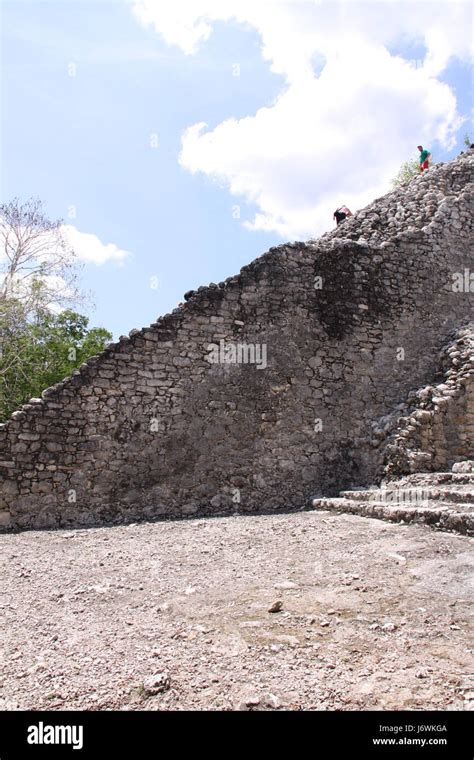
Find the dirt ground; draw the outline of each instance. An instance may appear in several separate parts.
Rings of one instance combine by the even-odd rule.
[[[355,516],[306,511],[290,514],[147,523],[82,530],[27,532],[0,536],[0,709],[122,709],[126,710],[239,709],[470,709],[474,695],[474,664],[468,627],[473,557],[471,538],[435,531],[426,526],[391,524]],[[279,601],[283,608],[278,612],[267,611]]]

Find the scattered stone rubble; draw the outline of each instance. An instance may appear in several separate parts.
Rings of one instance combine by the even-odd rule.
[[[20,532],[0,535],[0,661],[0,710],[316,710],[465,710],[474,708],[473,660],[468,637],[472,603],[472,538],[433,530],[423,525],[393,523],[316,510],[281,514],[166,521],[85,529]],[[271,615],[268,608],[277,601],[283,602],[281,611]]]

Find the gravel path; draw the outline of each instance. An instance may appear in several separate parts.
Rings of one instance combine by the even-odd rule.
[[[424,526],[387,524],[378,520],[310,511],[283,515],[199,519],[69,531],[29,532],[0,536],[0,709],[469,709],[474,692],[474,664],[468,638],[469,579],[472,575],[472,538],[434,531]],[[269,613],[270,606],[282,601],[282,611]]]

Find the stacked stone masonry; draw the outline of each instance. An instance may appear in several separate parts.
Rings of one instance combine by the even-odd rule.
[[[399,479],[386,482],[379,488],[343,491],[338,498],[318,498],[313,500],[312,506],[316,509],[340,513],[346,513],[389,521],[406,523],[413,522],[426,524],[436,529],[474,536],[474,461],[465,460],[454,464],[452,472],[421,473],[411,474]]]
[[[439,362],[439,381],[429,385],[411,394],[408,400],[406,416],[398,417],[396,429],[385,446],[385,476],[391,478],[421,471],[436,471],[449,470],[454,463],[470,457],[473,451],[474,431],[474,323],[457,333],[453,341],[443,348]]]
[[[473,150],[446,164],[436,165],[402,189],[385,195],[320,239],[278,246],[243,268],[239,275],[185,294],[185,304],[146,328],[130,332],[64,380],[21,408],[0,429],[0,523],[4,529],[74,526],[147,518],[280,510],[304,507],[315,496],[332,496],[342,489],[375,483],[389,466],[418,468],[422,458],[399,456],[395,431],[373,438],[381,422],[404,414],[409,396],[437,381],[439,353],[450,340],[467,341],[473,298],[470,274],[474,269],[472,243]],[[462,432],[454,436],[448,423],[438,426],[435,412],[409,447],[430,452],[429,469],[469,457],[472,426],[472,387],[466,373],[465,384],[454,387],[456,419],[462,419]],[[210,345],[248,345],[260,356],[260,363],[210,363]],[[435,444],[443,429],[442,448]]]

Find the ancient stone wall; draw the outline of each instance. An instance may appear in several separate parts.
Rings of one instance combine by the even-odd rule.
[[[409,410],[407,414],[398,418],[396,429],[388,438],[385,448],[386,463],[384,470],[387,477],[395,477],[416,472],[449,471],[455,462],[469,459],[474,451],[474,324],[459,331],[453,340],[444,347],[441,353],[437,381],[411,394],[407,406]]]
[[[471,244],[472,190],[472,151],[413,180],[409,188],[384,196],[319,240],[278,246],[242,269],[239,275],[187,294],[185,304],[143,330],[133,330],[66,379],[23,407],[0,429],[0,525],[16,528],[79,525],[145,517],[244,512],[295,508],[307,505],[309,498],[372,482],[383,472],[382,455],[373,445],[372,424],[403,404],[409,392],[433,381],[439,351],[453,331],[466,323],[473,308],[468,272],[474,269]],[[467,270],[468,288],[453,286]]]

